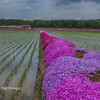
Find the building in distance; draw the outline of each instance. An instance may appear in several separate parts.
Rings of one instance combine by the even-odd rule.
[[[19,29],[20,28],[27,29],[31,29],[31,25],[20,25]]]

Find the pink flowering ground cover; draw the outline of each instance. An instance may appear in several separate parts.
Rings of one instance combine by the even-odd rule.
[[[56,59],[52,61],[52,62],[47,68],[45,72],[45,75],[43,81],[42,92],[42,96],[43,100],[45,100],[45,97],[48,97],[49,94],[52,90],[58,83],[62,81],[70,75],[74,73],[82,73],[83,71],[87,71],[89,73],[96,73],[94,72],[100,70],[100,62],[97,61],[93,59],[94,60],[89,60],[81,59],[73,57],[60,57]]]
[[[59,49],[59,46],[61,50],[61,47],[66,47],[70,46],[71,48],[71,43],[70,42],[66,42],[62,41],[58,40],[60,41],[56,41],[52,43],[51,43],[45,48],[44,53],[46,56],[49,52],[53,52],[50,50],[54,49],[56,52],[56,48],[54,47],[58,47]],[[75,51],[74,48],[73,51]]]
[[[58,39],[54,37],[50,37],[49,39],[46,39],[43,45],[43,48],[41,49],[44,49],[51,43],[58,40]]]
[[[43,80],[42,93],[42,100],[100,100],[100,82],[94,82],[90,81],[88,77],[86,77],[86,75],[91,76],[87,74],[89,73],[95,73],[100,70],[100,52],[90,52],[88,49],[84,48],[80,48],[78,47],[74,49],[75,45],[70,41],[66,40],[63,39],[50,34],[45,32],[41,32],[41,36],[42,40],[41,44],[43,45],[44,53],[45,56],[44,59],[46,66],[48,66],[45,72],[45,75]],[[85,53],[82,59],[77,58],[73,57],[77,51]],[[84,75],[83,76],[83,72],[87,72],[88,73]]]
[[[55,59],[59,57],[66,56],[74,56],[75,54],[75,50],[71,47],[65,44],[68,44],[65,42],[54,42],[50,44],[49,44],[45,50],[44,53],[45,54],[44,61],[46,61],[45,64],[47,66]]]
[[[48,45],[49,44],[53,42],[67,42],[65,43],[71,46],[75,47],[75,46],[71,41],[65,40],[61,38],[55,36],[45,32],[41,32],[42,41],[41,44],[43,44],[43,49],[45,49]]]
[[[63,42],[64,44],[67,43],[65,44],[72,47],[76,47],[75,46],[71,41],[60,39],[62,38],[49,38],[51,39],[47,39],[44,44],[43,47],[44,50],[50,43]],[[44,48],[44,46],[45,46],[45,47]]]
[[[44,49],[51,43],[58,42],[62,42],[66,43],[66,45],[73,47],[75,47],[75,45],[71,42],[67,40],[65,40],[58,38],[51,38],[46,40],[45,41],[45,42],[42,49]]]
[[[75,50],[81,52],[88,53],[90,51],[88,49],[84,48],[76,47]]]
[[[71,41],[65,40],[61,38],[55,36],[45,32],[41,32],[41,34],[40,34],[42,38],[42,40],[43,48],[41,49],[45,49],[44,54],[45,54],[44,61],[47,61],[45,63],[47,67],[55,58],[57,58],[61,56],[74,56],[75,54],[75,50],[71,47],[75,47],[75,46]]]
[[[93,82],[89,80],[90,79],[85,76],[86,75],[81,74],[73,74],[71,75],[64,80],[60,83],[58,84],[57,85],[51,92],[49,96],[48,96],[46,100],[100,100],[100,82]]]
[[[86,53],[83,57],[83,59],[87,59],[85,60],[92,59],[99,60],[100,62],[100,52],[90,52]]]

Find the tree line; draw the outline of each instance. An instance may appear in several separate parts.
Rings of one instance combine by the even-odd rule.
[[[92,28],[97,29],[95,28],[100,28],[100,19],[92,20],[27,20],[13,19],[0,19],[0,25],[32,25],[30,26],[35,27],[50,28]]]

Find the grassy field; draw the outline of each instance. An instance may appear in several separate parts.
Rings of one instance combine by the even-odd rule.
[[[56,31],[47,31],[47,32],[62,38],[73,42],[76,46],[83,48],[86,48],[90,50],[91,51],[93,51],[100,52],[100,32],[70,32]]]
[[[39,46],[39,32],[33,31],[2,31],[4,30],[0,31],[0,100],[2,97],[2,100],[4,99],[5,100],[32,100],[33,98],[33,90],[36,77],[38,64],[38,60]]]

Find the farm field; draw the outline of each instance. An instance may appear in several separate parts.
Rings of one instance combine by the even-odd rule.
[[[4,100],[33,100],[34,85],[36,77],[38,64],[39,42],[40,38],[39,33],[38,31],[14,31],[0,30],[0,100],[1,100],[1,97]]]
[[[42,84],[44,78],[44,82],[45,81],[45,77],[44,77],[45,73],[45,70],[48,70],[47,66],[49,66],[50,62],[49,63],[45,63],[47,62],[43,60],[44,56],[45,56],[50,53],[45,53],[45,49],[43,50],[42,46],[40,43],[40,32],[38,31],[23,31],[17,30],[19,31],[9,30],[0,30],[0,100],[1,100],[2,97],[2,100],[33,100],[34,93],[35,91],[37,92],[35,98],[34,96],[34,100],[41,100],[42,94],[42,87],[45,86],[43,87],[47,86],[47,89],[49,89],[48,85]],[[76,32],[58,31],[46,31],[46,32],[62,38],[66,40],[72,41],[75,45],[77,47],[90,49],[88,50],[95,52],[100,52],[100,32]],[[50,61],[51,57],[50,55],[45,58],[49,61]],[[56,49],[54,49],[54,52],[52,53],[52,50],[50,51],[52,54],[54,53]],[[51,82],[47,81],[49,82],[45,82],[44,83],[49,84]],[[36,88],[34,90],[34,86],[35,84]],[[72,61],[71,60],[70,57],[68,60]],[[48,74],[52,72],[48,71]],[[71,48],[70,50],[67,52],[70,52]],[[56,62],[61,64],[60,62]],[[48,79],[49,81],[49,77],[47,77]],[[60,52],[61,52],[62,48],[61,51],[59,48]],[[60,40],[56,41],[59,42],[59,41]],[[53,67],[56,68],[56,67],[57,66]],[[56,69],[52,70],[55,71],[55,70]],[[57,70],[60,71],[60,69]],[[53,75],[52,73],[51,77]],[[57,75],[53,76],[56,77],[56,76]],[[40,52],[39,50],[40,47]],[[37,82],[36,80],[37,78]]]
[[[75,45],[76,46],[80,47],[81,48],[86,48],[90,50],[91,51],[100,52],[100,32],[71,32],[57,31],[47,31],[47,32],[62,38],[66,40],[72,41]]]

